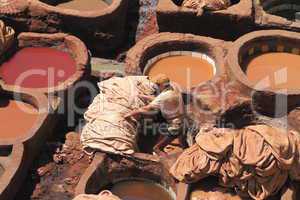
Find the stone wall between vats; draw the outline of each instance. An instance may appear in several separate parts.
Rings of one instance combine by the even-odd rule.
[[[86,43],[89,49],[94,50],[98,52],[109,51],[121,44],[124,38],[125,26],[128,0],[114,0],[114,1],[109,8],[98,11],[85,12],[58,8],[42,3],[37,0],[27,0],[28,2],[26,8],[16,14],[0,14],[0,19],[2,19],[9,25],[13,26],[18,33],[26,31],[44,33],[52,33],[61,32],[70,33],[78,37]]]

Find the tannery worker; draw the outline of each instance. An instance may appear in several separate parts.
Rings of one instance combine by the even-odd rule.
[[[161,132],[162,135],[167,136],[168,139],[160,141],[160,143],[155,148],[155,150],[160,150],[158,148],[162,148],[170,142],[177,137],[182,135],[184,123],[184,104],[181,93],[173,88],[170,84],[170,81],[168,77],[162,74],[151,79],[152,81],[160,86],[160,94],[155,97],[149,97],[145,96],[144,98],[151,101],[146,105],[132,112],[125,116],[127,119],[131,117],[136,118],[141,115],[147,114],[153,111],[160,111],[167,123],[167,129],[165,133]]]
[[[226,9],[230,6],[231,6],[231,1],[229,0],[184,0],[182,4],[183,7],[185,7],[197,10],[198,15],[202,15],[203,11],[205,10],[209,10],[214,11]]]
[[[84,115],[86,122],[81,135],[81,142],[86,153],[92,153],[95,151],[125,155],[133,154],[134,152],[138,151],[137,143],[138,137],[137,133],[138,121],[132,117],[128,117],[128,113],[143,108],[156,96],[160,94],[160,90],[165,95],[173,92],[164,89],[169,86],[169,79],[164,76],[159,76],[158,78],[152,79],[146,76],[130,76],[122,78],[115,77],[99,83],[100,94],[96,96]],[[179,118],[175,119],[169,130],[176,129],[176,124]],[[157,98],[152,104],[158,104]]]

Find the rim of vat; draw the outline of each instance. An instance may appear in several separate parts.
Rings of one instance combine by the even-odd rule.
[[[39,7],[49,11],[52,12],[60,13],[65,15],[74,16],[78,16],[90,18],[97,17],[105,15],[110,14],[119,8],[124,0],[113,0],[111,4],[106,8],[102,9],[87,11],[82,11],[74,9],[61,8],[44,3],[38,0],[30,0],[31,2],[31,4],[30,5],[34,7],[35,5]]]
[[[252,0],[240,0],[239,2],[230,6],[226,9],[214,11],[210,11],[210,13],[226,14],[239,15],[243,16],[244,17],[250,17],[252,13],[252,6],[253,8]],[[195,13],[196,15],[197,11],[194,9],[188,8],[181,6],[176,5],[173,1],[174,0],[158,0],[158,11],[161,12],[169,12],[167,11],[176,12]],[[200,17],[203,15],[199,16]]]
[[[58,85],[52,87],[36,88],[30,88],[7,84],[2,80],[0,80],[0,83],[10,90],[15,90],[16,87],[18,89],[31,90],[34,92],[38,92],[48,94],[66,90],[73,86],[77,82],[83,78],[87,73],[90,73],[89,58],[88,51],[84,43],[78,38],[74,36],[62,33],[49,34],[43,33],[39,33],[25,32],[18,35],[18,49],[26,47],[55,47],[51,44],[64,43],[66,47],[69,51],[68,52],[76,63],[76,72],[71,76],[67,79]]]
[[[1,161],[5,163],[3,165],[4,171],[4,172],[0,178],[0,199],[2,199],[2,195],[4,196],[8,194],[9,192],[10,191],[6,191],[9,185],[12,185],[9,187],[13,187],[14,183],[12,183],[12,182],[17,174],[17,171],[20,169],[23,158],[24,152],[24,145],[21,143],[13,145],[11,154],[9,156],[5,157],[0,157]]]
[[[0,94],[3,93],[14,96],[14,95],[18,95],[18,97],[20,97],[22,102],[25,102],[35,107],[38,111],[39,112],[34,124],[33,125],[27,132],[27,133],[15,138],[3,139],[0,138],[0,146],[6,146],[25,142],[35,136],[35,135],[38,131],[43,125],[46,121],[46,119],[51,112],[51,106],[49,106],[48,101],[46,96],[42,94],[26,90],[12,90],[8,89],[5,85],[2,85],[3,88],[0,90]],[[0,130],[3,131],[5,130]]]
[[[186,51],[204,54],[210,57],[215,63],[216,73],[214,77],[219,75],[225,72],[225,68],[224,49],[226,48],[225,41],[208,37],[193,35],[194,34],[175,33],[165,32],[151,35],[141,40],[133,47],[128,51],[125,62],[125,73],[129,75],[142,75],[147,65],[148,61],[158,56],[171,51],[180,52]],[[173,46],[178,44],[180,47]]]
[[[264,92],[269,92],[277,94],[296,95],[300,94],[300,90],[289,90],[286,92],[282,92],[271,89],[263,89],[255,87],[255,83],[251,83],[248,79],[246,73],[242,69],[240,62],[241,58],[240,57],[240,50],[253,42],[277,38],[275,40],[283,42],[284,40],[297,41],[300,43],[300,33],[282,30],[263,30],[261,31],[255,31],[247,34],[241,37],[235,41],[229,51],[227,59],[227,65],[228,65],[233,78],[249,89],[252,90]],[[299,49],[300,52],[300,48]]]
[[[94,176],[98,176],[98,178],[100,174],[97,171],[101,165],[105,164],[106,160],[109,156],[108,154],[102,153],[97,153],[94,158],[91,164],[82,176],[75,190],[75,195],[86,194],[86,190],[89,182]],[[139,160],[142,162],[150,162],[159,164],[160,162],[160,157],[142,153],[136,153],[131,157],[127,159]],[[174,191],[173,195],[175,194],[176,196],[176,188],[172,188],[172,186],[166,187],[167,186],[162,184],[164,183],[158,183],[161,185],[170,192],[171,196]],[[129,180],[125,178],[123,179],[119,179],[122,180]],[[118,182],[118,180],[115,181]],[[138,166],[137,169],[139,168]],[[130,177],[133,178],[135,177]]]

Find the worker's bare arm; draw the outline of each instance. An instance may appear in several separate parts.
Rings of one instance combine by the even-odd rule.
[[[152,111],[156,110],[158,108],[155,106],[150,104],[148,105],[147,105],[137,110],[133,111],[126,115],[125,114],[125,119],[130,119],[131,117],[136,118],[137,118],[142,115],[147,114]]]
[[[147,95],[138,95],[138,97],[145,101],[151,102],[152,101],[155,99],[155,96]]]

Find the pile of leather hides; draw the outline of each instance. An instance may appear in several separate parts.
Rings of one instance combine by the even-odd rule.
[[[189,8],[197,10],[201,10],[203,9],[207,10],[214,11],[220,10],[227,9],[231,4],[230,0],[184,0],[182,4],[183,7]]]
[[[102,192],[98,195],[91,195],[83,194],[79,195],[75,198],[72,200],[119,200],[121,199],[116,196],[112,194],[110,194],[112,193],[108,191],[104,191]]]
[[[213,128],[200,131],[196,138],[196,144],[187,149],[178,159],[171,169],[171,173],[177,180],[189,183],[194,183],[210,175],[219,177],[219,185],[227,187],[234,188],[239,195],[243,197],[250,197],[254,199],[261,200],[277,193],[287,181],[288,177],[292,180],[300,180],[300,161],[299,157],[300,151],[300,137],[298,132],[271,127],[267,125],[254,125],[238,130],[219,128]]]
[[[132,119],[130,120],[125,120],[124,116],[130,112],[146,105],[146,102],[138,96],[141,95],[153,95],[155,92],[154,84],[148,80],[147,76],[129,76],[124,78],[114,77],[108,80],[103,81],[98,84],[100,92],[95,98],[84,115],[86,122],[81,135],[81,142],[84,149],[88,147],[92,149],[99,150],[103,152],[125,155],[132,154],[138,150],[137,145],[137,122]]]

